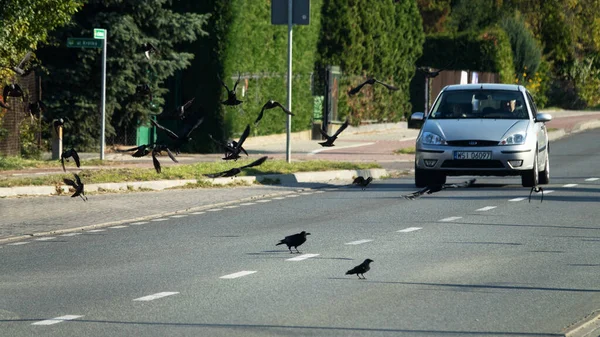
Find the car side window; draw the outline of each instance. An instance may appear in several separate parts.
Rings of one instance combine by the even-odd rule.
[[[532,97],[531,96],[529,92],[527,92],[527,99],[530,106],[532,110],[532,114],[534,118],[536,118],[538,113],[537,108]]]

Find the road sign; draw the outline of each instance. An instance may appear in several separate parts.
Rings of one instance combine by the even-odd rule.
[[[292,6],[292,24],[301,25],[308,25],[310,22],[310,0],[294,0]],[[275,25],[288,25],[288,0],[271,0],[271,23]]]
[[[94,36],[93,34],[94,39],[105,39],[106,35],[106,30],[104,29],[94,28]]]
[[[102,40],[95,39],[91,38],[68,38],[67,41],[67,47],[70,48],[102,48],[102,44],[103,44]]]

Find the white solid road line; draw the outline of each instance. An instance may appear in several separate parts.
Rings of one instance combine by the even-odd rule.
[[[238,272],[226,275],[219,277],[222,279],[232,279],[241,277],[249,275],[258,272],[256,271],[242,271]]]
[[[498,206],[485,206],[487,207],[480,208],[475,211],[488,211],[497,207]]]
[[[150,301],[161,298],[177,294],[179,294],[179,292],[162,292],[158,293],[142,297],[132,300],[134,301]]]
[[[579,184],[573,183],[569,184],[566,184],[561,187],[574,187],[578,185]]]
[[[402,232],[403,233],[416,231],[422,229],[422,227],[410,227],[400,230],[396,231],[398,232]]]
[[[288,261],[300,261],[308,259],[314,257],[321,255],[319,254],[303,254],[296,257],[288,259],[285,260]]]
[[[585,179],[585,181],[596,181],[600,179],[600,178],[594,177],[590,178]]]
[[[517,198],[509,199],[510,202],[515,202],[522,201],[528,198],[523,197],[519,197]]]
[[[320,152],[331,150],[338,150],[342,149],[358,147],[372,145],[376,143],[372,142],[369,142],[367,143],[362,143],[345,146],[340,146],[342,147],[337,146],[333,147],[325,147],[320,149],[314,150],[308,153],[307,155],[314,155]]]
[[[44,320],[32,323],[32,325],[51,325],[59,323],[70,320],[73,320],[84,316],[82,315],[64,315],[66,316],[62,316],[46,320]]]
[[[373,241],[372,239],[362,239],[364,240],[359,240],[346,243],[344,244],[347,245],[357,245]]]
[[[459,216],[453,216],[455,217],[450,217],[439,220],[441,222],[448,222],[457,220],[463,218]]]

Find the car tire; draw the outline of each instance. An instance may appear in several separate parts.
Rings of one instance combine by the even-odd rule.
[[[432,185],[441,184],[446,184],[446,176],[439,171],[419,169],[420,168],[415,168],[415,187],[421,188]]]
[[[525,187],[532,187],[537,186],[539,177],[538,166],[538,157],[537,150],[536,148],[536,153],[534,157],[534,159],[533,168],[524,172],[521,177],[522,179],[522,186]]]
[[[549,153],[546,153],[546,158],[545,162],[544,169],[543,171],[539,172],[539,184],[549,184],[550,180],[550,176],[549,157]]]

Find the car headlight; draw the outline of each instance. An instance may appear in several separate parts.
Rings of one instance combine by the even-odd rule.
[[[525,143],[526,135],[527,134],[521,133],[516,133],[508,136],[502,139],[499,143],[499,145],[521,145]]]
[[[421,138],[421,142],[424,144],[431,145],[447,145],[446,140],[437,134],[429,132],[424,132]]]

